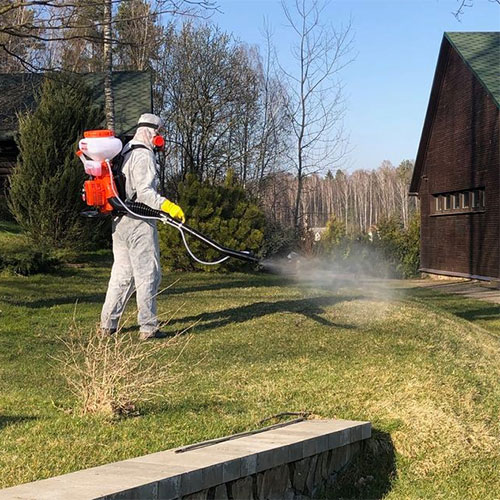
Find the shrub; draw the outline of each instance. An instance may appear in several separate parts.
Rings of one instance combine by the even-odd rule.
[[[77,142],[84,130],[98,127],[103,117],[101,110],[94,106],[90,92],[82,84],[75,81],[64,81],[60,78],[46,77],[36,98],[37,106],[34,112],[20,116],[18,144],[20,155],[16,166],[10,178],[9,207],[15,218],[33,244],[42,249],[59,248],[85,244],[95,233],[95,225],[91,234],[89,225],[79,216],[84,206],[80,196],[85,175],[80,161],[75,154],[77,147]]]
[[[400,220],[395,217],[379,221],[377,227],[377,232],[372,242],[367,235],[347,236],[344,223],[334,217],[330,220],[318,246],[319,253],[325,261],[333,265],[340,270],[362,275],[382,277],[400,277],[409,278],[417,275],[419,266],[419,236],[420,218],[416,213],[410,220],[409,226],[406,230]]]
[[[179,205],[183,208],[189,225],[212,238],[222,245],[237,250],[248,250],[255,252],[259,251],[263,238],[265,220],[262,212],[253,201],[249,199],[243,188],[237,184],[230,170],[223,185],[213,185],[206,182],[201,182],[192,174],[188,175],[185,181],[179,185]],[[234,259],[230,259],[221,266],[206,266],[198,264],[188,255],[178,231],[170,226],[160,227],[160,243],[162,262],[167,268],[185,270],[234,270],[241,269],[245,266],[245,262]],[[200,241],[188,236],[189,245],[195,255],[207,261],[218,260],[221,256],[217,251],[210,249]]]
[[[406,231],[404,240],[405,242],[404,252],[401,263],[404,276],[407,277],[415,277],[419,275],[420,261],[420,213],[415,212],[410,219],[408,227]]]
[[[134,341],[131,335],[120,331],[113,335],[105,334],[97,327],[89,333],[83,330],[74,322],[67,336],[60,339],[64,347],[63,353],[54,357],[58,364],[71,392],[76,398],[78,408],[82,414],[96,414],[109,417],[137,412],[137,404],[145,403],[154,398],[160,385],[168,381],[168,370],[165,366],[163,357],[171,340],[166,342],[147,343]]]
[[[327,223],[326,229],[322,235],[319,245],[320,253],[331,258],[342,259],[348,253],[349,243],[346,233],[346,227],[343,221],[340,220],[333,215]]]
[[[0,222],[0,270],[25,276],[38,273],[52,271],[58,267],[59,261],[51,252],[46,252],[34,247],[27,240],[24,235],[20,234],[20,228],[13,223],[7,222]]]
[[[296,234],[293,228],[288,228],[276,221],[266,221],[261,249],[261,256],[267,258],[275,256],[279,257],[284,256],[296,248],[298,243]]]
[[[373,241],[374,246],[381,250],[386,259],[393,264],[397,276],[408,278],[417,276],[420,263],[420,218],[419,213],[415,213],[411,218],[408,228],[404,229],[403,225],[397,218],[392,218],[380,221],[377,225],[377,234]]]
[[[40,273],[51,272],[56,268],[59,262],[58,259],[44,252],[32,250],[26,250],[13,254],[4,254],[0,255],[0,270],[5,270],[17,274],[25,276]]]

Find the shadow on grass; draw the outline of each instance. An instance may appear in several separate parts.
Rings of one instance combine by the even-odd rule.
[[[184,416],[189,414],[194,415],[226,415],[237,414],[242,415],[248,412],[248,407],[238,400],[233,400],[221,397],[219,398],[209,395],[203,394],[198,394],[195,396],[187,396],[178,401],[173,402],[168,400],[149,402],[141,406],[141,414],[145,415],[150,414],[157,414],[161,413],[171,415],[180,415]],[[240,432],[246,429],[238,428],[227,432]]]
[[[257,318],[278,313],[289,313],[300,314],[324,326],[350,329],[348,328],[355,328],[351,325],[335,323],[321,316],[324,312],[324,307],[331,306],[337,303],[353,299],[353,297],[347,296],[326,296],[322,297],[266,302],[262,301],[243,306],[191,316],[171,320],[169,326],[181,322],[188,325],[200,322],[195,328],[196,332],[214,329],[231,324],[242,323]]]
[[[65,305],[69,304],[73,305],[77,304],[100,303],[104,303],[105,294],[101,293],[102,294],[81,294],[69,295],[57,297],[41,299],[29,302],[21,299],[17,300],[7,299],[3,298],[2,300],[10,305],[25,307],[32,309],[39,309],[48,308],[59,305]]]
[[[326,492],[326,498],[331,499],[381,499],[390,492],[393,483],[397,476],[395,451],[393,442],[390,434],[376,429],[372,429],[372,437],[364,445],[360,453],[339,475],[335,486]]]
[[[8,426],[28,421],[35,420],[37,419],[37,417],[31,416],[13,416],[1,415],[0,413],[0,430]]]
[[[498,306],[493,306],[476,309],[466,309],[462,311],[456,312],[452,312],[456,315],[460,317],[469,321],[473,322],[477,320],[500,319],[500,305]]]
[[[422,289],[405,289],[406,295],[420,299],[428,300],[432,307],[440,309],[473,323],[477,321],[488,321],[500,319],[500,306],[483,300],[469,298],[461,295],[453,294],[448,294],[444,291],[438,291]],[[500,329],[492,328],[495,333],[500,334]]]
[[[277,278],[272,280],[260,279],[254,275],[249,275],[249,279],[227,280],[189,286],[174,286],[163,293],[162,296],[168,297],[170,295],[181,295],[187,293],[194,293],[208,291],[213,291],[238,288],[253,287],[260,288],[267,287],[282,286],[287,283],[286,279]],[[35,309],[48,308],[59,305],[65,305],[69,304],[73,305],[77,302],[81,304],[90,303],[104,303],[105,293],[83,294],[75,294],[56,297],[52,297],[31,301],[27,301],[23,298],[18,299],[5,297],[2,300],[12,306],[20,306]],[[8,287],[11,285],[15,290],[15,287],[20,285],[14,280],[3,283]],[[66,271],[66,275],[74,277],[77,274],[71,271]],[[132,301],[136,300],[132,296]]]

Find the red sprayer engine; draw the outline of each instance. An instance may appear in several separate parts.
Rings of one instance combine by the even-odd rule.
[[[108,200],[116,197],[117,193],[111,168],[111,160],[121,152],[122,148],[122,143],[119,139],[115,137],[113,131],[109,130],[93,130],[84,132],[84,139],[80,140],[77,154],[82,161],[86,172],[91,178],[84,183],[84,192],[83,197],[88,205],[94,207],[102,214],[107,214],[113,212],[113,207]]]

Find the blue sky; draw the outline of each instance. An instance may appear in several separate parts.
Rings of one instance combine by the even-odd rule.
[[[350,169],[370,169],[378,167],[383,160],[388,160],[397,165],[402,159],[415,159],[440,45],[444,31],[500,31],[500,6],[488,0],[474,0],[474,7],[466,9],[460,23],[451,13],[459,3],[454,0],[333,0],[324,13],[332,23],[337,25],[352,18],[355,61],[345,69],[342,78],[347,99],[346,128],[349,133],[352,150],[348,163]],[[290,54],[290,46],[293,40],[289,34],[279,1],[271,0],[218,0],[221,12],[214,15],[212,21],[242,41],[252,45],[263,45],[262,29],[265,17],[272,28],[278,55],[286,66],[294,64]]]

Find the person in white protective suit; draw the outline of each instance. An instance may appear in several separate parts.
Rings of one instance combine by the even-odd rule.
[[[135,290],[136,296],[141,339],[161,338],[167,336],[159,328],[156,297],[161,279],[158,238],[156,221],[140,219],[128,214],[114,217],[112,225],[113,254],[114,260],[107,292],[101,315],[101,330],[110,334],[115,333],[128,300]],[[162,196],[157,191],[158,180],[153,140],[162,126],[162,119],[152,114],[143,114],[139,119],[136,133],[133,138],[123,149],[124,162],[122,169],[126,179],[126,190],[127,200],[143,203],[154,209],[161,209],[171,216],[184,222],[185,218],[182,209]]]

